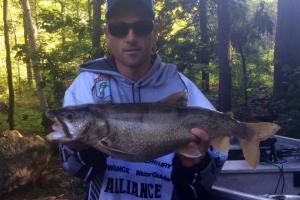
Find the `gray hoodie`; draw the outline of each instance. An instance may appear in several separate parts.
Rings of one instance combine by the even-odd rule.
[[[113,158],[105,155],[94,149],[90,149],[83,151],[73,151],[69,149],[64,145],[61,145],[61,153],[64,166],[66,170],[90,183],[88,195],[88,199],[103,199],[107,200],[120,199],[143,199],[147,198],[154,199],[197,199],[202,195],[208,195],[208,192],[212,185],[226,158],[226,157],[211,147],[208,154],[200,164],[191,168],[184,168],[174,153],[169,154],[153,160],[141,163],[134,163]],[[188,96],[188,106],[198,106],[210,109],[214,109],[211,104],[194,84],[182,74],[178,72],[175,65],[163,63],[158,55],[152,57],[152,67],[144,77],[138,81],[133,81],[118,72],[112,59],[103,58],[91,61],[80,65],[80,73],[65,93],[64,106],[89,103],[131,103],[156,102],[173,93],[181,91],[187,92]]]

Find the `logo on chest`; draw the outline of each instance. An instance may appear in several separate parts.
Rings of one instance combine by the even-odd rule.
[[[111,99],[111,95],[110,86],[109,77],[106,75],[101,75],[95,79],[94,82],[94,93],[96,97],[101,99],[102,100],[107,101]]]

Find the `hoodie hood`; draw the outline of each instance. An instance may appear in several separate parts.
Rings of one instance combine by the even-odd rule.
[[[113,58],[101,58],[84,63],[79,66],[79,72],[89,72],[108,75],[126,84],[132,85],[133,84],[138,85],[142,87],[150,85],[153,86],[158,87],[165,83],[167,79],[174,77],[177,73],[176,65],[163,63],[159,55],[155,54],[153,57],[153,63],[150,69],[144,77],[137,81],[133,81],[118,72],[118,71]]]

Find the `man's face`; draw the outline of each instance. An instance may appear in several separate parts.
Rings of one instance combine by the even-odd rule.
[[[109,31],[108,27],[105,28],[105,33],[108,45],[110,46],[113,55],[117,63],[117,65],[121,65],[126,67],[135,68],[143,67],[149,65],[150,65],[150,57],[152,53],[152,49],[155,41],[155,36],[157,28],[154,24],[153,30],[149,34],[143,35],[139,35],[135,33],[132,27],[131,27],[126,35],[122,36],[117,36],[113,34]],[[123,12],[118,14],[118,16],[111,16],[109,20],[108,19],[108,24],[112,23],[117,24],[120,22],[124,22],[130,24],[142,21],[143,19],[137,15],[130,12]]]

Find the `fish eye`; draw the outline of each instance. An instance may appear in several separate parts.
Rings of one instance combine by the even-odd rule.
[[[74,116],[72,113],[68,113],[70,114],[67,114],[66,118],[69,120],[73,120]]]

